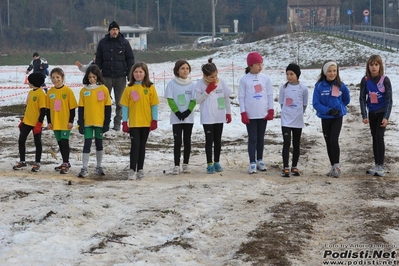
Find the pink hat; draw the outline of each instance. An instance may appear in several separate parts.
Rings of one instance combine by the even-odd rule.
[[[257,52],[250,52],[247,57],[247,65],[250,66],[254,64],[263,63],[263,59],[261,55]]]

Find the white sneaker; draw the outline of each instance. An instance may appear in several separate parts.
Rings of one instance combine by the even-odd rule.
[[[257,170],[262,171],[266,171],[267,169],[265,164],[262,160],[258,160],[256,164],[257,168]]]
[[[375,174],[378,167],[378,165],[374,165],[374,166],[366,171],[367,175],[368,174],[374,175]]]
[[[96,174],[101,176],[105,176],[105,174],[102,167],[96,167]]]
[[[83,178],[88,176],[89,174],[87,168],[83,167],[78,175],[78,177]]]
[[[384,177],[386,173],[385,167],[383,165],[379,165],[374,169],[376,170],[374,175],[377,176]]]
[[[188,164],[184,164],[183,163],[182,168],[183,173],[189,173],[189,169]]]
[[[256,173],[256,170],[257,166],[255,162],[251,163],[250,164],[249,169],[248,173],[249,171],[249,175],[250,174]]]
[[[141,179],[145,177],[145,175],[142,169],[140,169],[139,171],[138,169],[137,175],[137,179]]]
[[[332,177],[333,175],[334,170],[334,166],[331,166],[331,167],[330,171],[326,174],[327,176]]]
[[[134,170],[133,169],[129,169],[128,178],[128,180],[136,180],[136,174]]]
[[[177,164],[176,167],[175,165],[172,171],[172,175],[178,175],[180,172],[180,168]]]
[[[341,171],[339,167],[338,166],[334,166],[333,172],[332,173],[332,177],[337,178],[339,178],[341,174]]]

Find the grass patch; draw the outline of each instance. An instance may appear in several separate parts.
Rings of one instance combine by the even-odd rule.
[[[23,116],[25,111],[25,104],[18,104],[16,105],[0,106],[0,116],[4,117],[13,116]]]

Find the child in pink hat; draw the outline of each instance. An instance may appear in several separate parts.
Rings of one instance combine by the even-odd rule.
[[[274,118],[273,95],[273,90],[270,78],[261,72],[263,65],[263,57],[257,52],[250,52],[247,57],[247,67],[245,70],[245,74],[240,80],[238,97],[241,115],[241,121],[246,125],[248,134],[248,151],[250,164],[248,172],[251,174],[256,173],[257,170],[266,171],[266,166],[263,160],[264,140],[264,136],[268,120],[272,120]]]

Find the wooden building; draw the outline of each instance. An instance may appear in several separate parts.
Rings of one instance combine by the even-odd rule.
[[[287,0],[287,10],[288,22],[290,23],[292,31],[299,28],[300,29],[304,27],[332,26],[340,25],[340,0]]]

